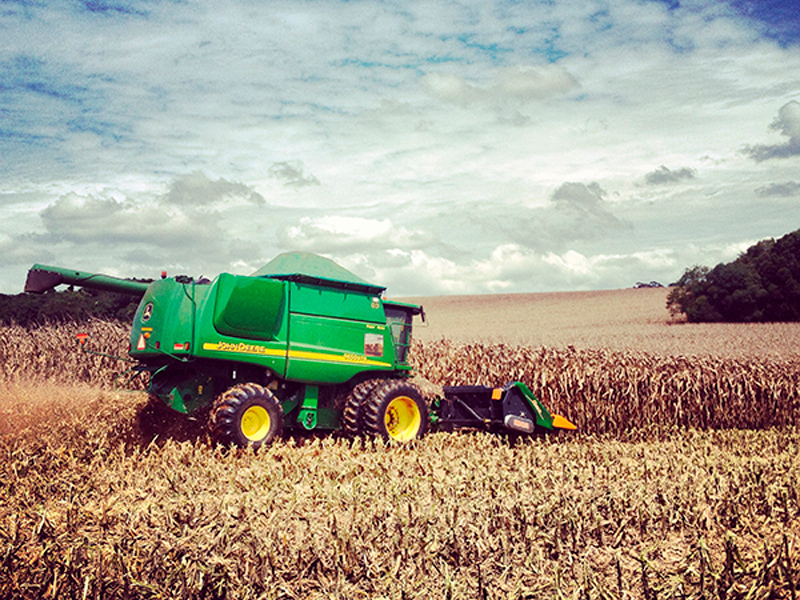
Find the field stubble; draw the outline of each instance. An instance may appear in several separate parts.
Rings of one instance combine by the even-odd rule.
[[[501,437],[476,434],[435,434],[406,448],[332,436],[284,440],[257,453],[212,448],[202,430],[186,424],[143,429],[145,394],[109,391],[121,364],[107,357],[81,354],[75,347],[76,325],[51,326],[29,331],[11,327],[0,332],[0,560],[0,598],[323,598],[764,598],[797,597],[800,533],[798,400],[799,360],[773,337],[745,352],[679,354],[639,342],[640,346],[585,345],[557,323],[543,336],[563,340],[550,346],[519,345],[502,338],[451,341],[423,336],[414,349],[419,373],[436,385],[525,381],[548,407],[581,425],[578,435],[556,435],[514,444]],[[94,349],[123,355],[128,344],[123,324],[91,323]],[[719,347],[735,347],[735,336]]]
[[[759,431],[676,431],[651,441],[623,442],[607,436],[546,437],[513,444],[496,435],[436,433],[408,447],[334,436],[283,440],[258,452],[214,449],[202,433],[183,443],[170,436],[152,442],[136,425],[146,401],[143,393],[116,393],[86,386],[63,387],[51,384],[2,386],[5,427],[0,442],[0,598],[556,598],[791,598],[798,580],[800,508],[800,436],[794,429]]]

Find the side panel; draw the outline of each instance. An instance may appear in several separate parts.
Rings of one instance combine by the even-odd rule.
[[[347,320],[370,322],[378,324],[385,324],[386,320],[380,297],[362,291],[354,290],[342,290],[316,286],[295,282],[290,283],[291,312],[329,317]]]
[[[362,291],[336,290],[292,282],[289,295],[290,301],[289,330],[290,336],[289,357],[286,374],[289,379],[308,382],[325,383],[341,383],[364,371],[389,371],[394,369],[395,365],[393,344],[380,298]]]
[[[287,306],[283,284],[262,286],[258,285],[248,285],[247,278],[228,277],[223,279],[221,288],[219,280],[211,285],[205,302],[199,305],[196,332],[196,355],[200,358],[207,358],[260,365],[271,370],[281,377],[285,375],[286,365],[288,329]],[[262,303],[258,299],[258,292],[266,292],[262,297]]]
[[[341,383],[364,371],[385,371],[394,369],[394,357],[391,337],[385,325],[310,315],[291,313],[290,318],[291,338],[287,374],[287,378],[299,381],[321,383]]]
[[[216,287],[216,294],[214,312],[214,326],[217,331],[226,335],[258,340],[272,340],[280,329],[284,308],[287,283],[268,279],[233,275],[225,273],[220,275]]]
[[[188,356],[194,349],[193,329],[195,318],[195,306],[202,301],[210,286],[191,283],[179,283],[172,279],[166,279],[152,283],[143,297],[135,314],[130,336],[131,356],[137,359],[164,358],[168,355]]]

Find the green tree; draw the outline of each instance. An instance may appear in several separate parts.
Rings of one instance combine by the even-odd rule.
[[[689,322],[706,322],[723,321],[734,322],[795,321],[800,320],[800,229],[777,240],[764,240],[749,248],[735,261],[718,265],[712,269],[704,266],[695,266],[687,269],[668,295],[667,306],[673,316],[683,313]]]

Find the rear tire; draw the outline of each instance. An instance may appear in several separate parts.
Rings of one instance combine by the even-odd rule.
[[[269,389],[255,383],[246,383],[233,386],[215,400],[211,415],[211,436],[213,441],[225,445],[234,445],[242,447],[252,446],[256,448],[270,443],[281,434],[283,427],[283,413],[281,405]]]
[[[422,437],[427,432],[429,417],[428,407],[420,392],[415,386],[404,380],[388,380],[383,382],[374,389],[362,407],[363,429],[365,433],[400,442],[408,442]]]
[[[356,385],[348,396],[342,414],[342,422],[343,428],[346,434],[355,436],[363,432],[363,427],[363,407],[367,399],[376,387],[385,381],[378,379],[372,379],[360,383]]]

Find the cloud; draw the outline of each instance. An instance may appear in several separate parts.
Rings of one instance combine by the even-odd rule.
[[[80,0],[79,4],[82,9],[90,13],[99,14],[111,15],[115,16],[119,15],[124,16],[146,16],[147,13],[136,7],[136,2],[111,2],[103,0]]]
[[[542,254],[551,252],[559,255],[571,249],[578,251],[595,251],[599,247],[618,247],[633,230],[633,225],[625,219],[616,216],[612,210],[612,205],[606,200],[607,192],[597,183],[565,182],[557,187],[550,195],[548,203],[543,206],[494,206],[486,211],[476,205],[476,218],[480,220],[485,231],[481,238],[498,239],[498,230],[508,240]]]
[[[72,193],[60,197],[41,212],[41,218],[47,230],[56,240],[77,243],[95,243],[113,245],[136,243],[156,245],[160,247],[169,247],[201,244],[215,240],[221,236],[212,211],[173,210],[153,204],[92,196],[83,196]]]
[[[800,155],[800,102],[792,100],[781,107],[777,116],[771,124],[770,128],[789,138],[785,144],[745,146],[744,152],[757,162],[779,158],[787,158]]]
[[[316,218],[306,217],[301,219],[299,224],[283,227],[277,235],[281,246],[298,250],[306,250],[321,253],[389,250],[396,248],[419,248],[435,243],[435,239],[431,234],[418,230],[412,230],[396,225],[389,219],[371,219],[359,217],[337,216],[333,215]]]
[[[302,161],[285,161],[273,163],[269,168],[268,173],[270,177],[283,182],[283,185],[290,187],[320,186],[320,182],[318,178],[310,173],[306,174]]]
[[[685,180],[694,179],[696,175],[696,170],[686,167],[675,170],[671,170],[663,165],[661,167],[645,175],[645,180],[648,185],[657,185],[675,183]]]
[[[36,236],[32,234],[12,235],[0,233],[0,253],[3,257],[3,265],[23,265],[27,267],[37,262],[42,263],[51,260],[53,256],[52,252],[48,247],[38,247]]]
[[[622,220],[616,217],[606,208],[605,197],[607,193],[596,181],[588,184],[572,182],[565,182],[551,195],[551,201],[558,211],[567,217],[576,230],[583,233],[582,237],[594,237],[592,231],[625,228],[629,226]]]
[[[212,182],[206,175],[198,171],[176,177],[173,181],[164,199],[167,204],[182,206],[206,206],[232,198],[240,198],[258,205],[266,204],[265,199],[251,188],[241,183],[233,183],[221,178]]]
[[[381,284],[392,283],[387,292],[392,296],[405,295],[427,295],[481,293],[495,293],[513,290],[520,281],[535,279],[543,264],[540,256],[521,246],[514,244],[504,244],[492,249],[488,255],[475,259],[455,259],[442,256],[425,249],[397,249],[366,253],[358,253],[341,257],[341,264],[357,273],[362,274],[369,280]]]
[[[0,229],[4,262],[0,267],[0,283],[16,291],[25,274],[9,262],[53,256],[61,263],[131,272],[135,265],[180,262],[189,270],[250,272],[282,250],[296,248],[326,253],[374,273],[392,289],[472,292],[605,287],[679,276],[682,265],[727,258],[705,252],[710,244],[778,236],[800,219],[800,204],[773,200],[794,190],[793,160],[765,160],[792,153],[798,136],[793,102],[800,59],[797,46],[783,47],[751,23],[781,3],[775,0],[743,15],[711,0],[672,2],[625,0],[600,6],[572,2],[372,3],[317,0],[313,3],[233,2],[221,13],[213,2],[142,2],[134,0],[81,0],[72,2],[5,2],[0,10]],[[633,256],[694,242],[700,250],[677,255],[673,274]],[[760,166],[735,150],[760,141],[773,146],[755,147]],[[766,139],[758,137],[777,115]]]
[[[539,291],[593,289],[612,287],[630,287],[640,280],[648,281],[677,279],[676,266],[680,266],[682,257],[670,248],[625,254],[585,253],[570,249],[560,253],[536,251],[519,244],[505,243],[494,247],[486,254],[474,259],[448,258],[423,249],[385,251],[373,253],[360,253],[339,257],[344,266],[378,284],[389,284],[388,292],[391,296],[493,293],[510,293],[534,284]]]
[[[788,181],[781,183],[774,183],[767,186],[757,188],[755,191],[759,197],[768,197],[772,196],[789,197],[800,195],[800,182]]]
[[[532,101],[567,93],[579,87],[577,79],[563,68],[555,65],[550,65],[541,67],[518,65],[497,70],[490,81],[484,84],[469,82],[460,76],[452,73],[428,73],[422,77],[421,82],[432,96],[446,102],[463,106],[477,105],[498,106],[520,106]]]
[[[70,192],[59,196],[40,211],[39,216],[45,232],[27,237],[26,246],[41,254],[55,250],[62,256],[77,255],[81,262],[102,257],[117,256],[132,268],[144,265],[178,265],[183,269],[199,269],[207,273],[229,269],[233,260],[262,260],[264,249],[246,238],[246,230],[239,221],[259,223],[261,218],[257,211],[267,203],[250,186],[220,178],[214,182],[200,172],[174,177],[166,193],[159,195],[138,193],[128,196],[118,191],[107,189],[91,193]],[[255,206],[243,211],[237,200]]]

